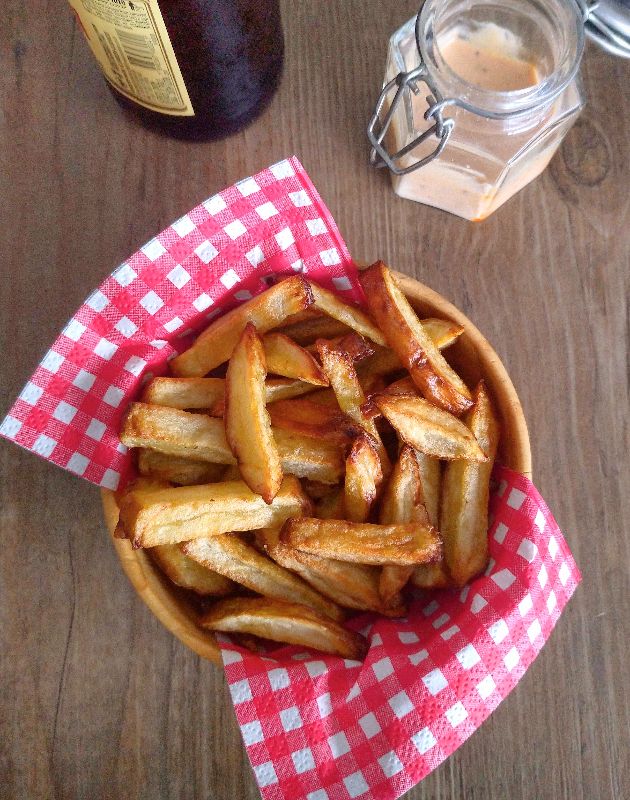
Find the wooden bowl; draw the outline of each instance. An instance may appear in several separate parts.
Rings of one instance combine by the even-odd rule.
[[[472,388],[483,377],[494,400],[502,421],[502,436],[498,458],[506,466],[531,478],[531,453],[527,427],[520,402],[513,385],[501,361],[488,342],[466,316],[440,295],[412,278],[397,273],[401,287],[421,317],[439,317],[452,320],[462,325],[465,331],[447,351],[448,360]],[[107,490],[101,490],[105,520],[124,571],[142,599],[164,625],[178,638],[200,656],[221,664],[219,649],[212,634],[198,627],[196,623],[197,612],[183,592],[169,582],[158,569],[144,550],[132,550],[129,540],[114,539],[113,535],[118,519],[118,509],[114,494]]]

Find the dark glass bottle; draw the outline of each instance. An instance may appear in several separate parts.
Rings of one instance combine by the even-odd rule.
[[[282,71],[284,42],[278,0],[68,0],[78,16],[81,26],[117,100],[147,126],[177,137],[197,140],[220,138],[239,131],[254,119],[267,105],[277,89]]]

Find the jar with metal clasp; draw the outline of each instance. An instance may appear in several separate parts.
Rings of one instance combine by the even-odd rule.
[[[425,0],[416,18],[403,25],[390,39],[384,86],[368,128],[372,164],[390,169],[394,191],[400,196],[440,208],[470,220],[483,220],[544,170],[586,102],[578,73],[587,32],[617,55],[630,56],[630,37],[618,20],[630,22],[629,0],[612,0],[589,7],[584,0],[438,0]],[[605,14],[607,7],[621,3],[621,18]]]

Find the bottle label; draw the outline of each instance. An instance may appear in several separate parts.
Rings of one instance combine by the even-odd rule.
[[[193,116],[194,112],[157,0],[69,0],[85,36],[106,78],[120,93],[146,108],[165,114],[179,116]]]

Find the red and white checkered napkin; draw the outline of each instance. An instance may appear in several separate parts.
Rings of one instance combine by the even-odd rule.
[[[306,273],[325,287],[338,291],[346,300],[359,301],[362,297],[353,262],[334,222],[298,159],[294,156],[232,186],[199,205],[145,245],[118,268],[85,301],[54,342],[0,426],[0,434],[52,462],[105,488],[116,489],[130,467],[130,459],[118,436],[121,417],[143,378],[166,370],[167,360],[188,345],[190,333],[206,325],[209,319],[266,289],[267,276]]]
[[[367,631],[371,645],[364,665],[285,648],[264,659],[222,642],[225,667],[242,733],[261,791],[268,800],[339,800],[343,798],[396,798],[426,775],[472,733],[514,686],[542,646],[581,577],[554,519],[531,483],[519,475],[499,469],[500,486],[493,498],[492,559],[487,574],[458,595],[441,593],[429,602],[415,601],[405,622],[360,616],[352,624]],[[124,479],[132,461],[118,437],[121,416],[147,375],[166,371],[168,359],[188,345],[191,333],[207,324],[207,320],[265,289],[269,275],[305,273],[353,302],[362,298],[354,264],[331,216],[298,160],[293,156],[217,194],[171,225],[117,268],[77,311],[41,362],[0,426],[2,436],[92,482],[114,490]]]
[[[530,480],[505,468],[496,467],[497,486],[491,498],[490,563],[484,575],[460,592],[441,592],[413,601],[406,620],[391,620],[366,614],[352,621],[351,626],[367,635],[371,646],[364,664],[285,647],[263,658],[221,639],[222,654],[237,719],[264,800],[395,800],[422,779],[463,743],[514,688],[549,636],[561,612],[582,578],[555,520]]]

